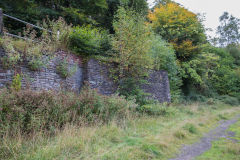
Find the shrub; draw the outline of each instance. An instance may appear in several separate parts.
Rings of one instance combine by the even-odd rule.
[[[63,78],[71,77],[76,71],[77,69],[76,63],[74,66],[69,66],[69,64],[67,60],[67,58],[63,58],[65,59],[60,60],[57,65],[56,70],[59,75]]]
[[[11,85],[11,89],[12,89],[16,91],[20,91],[21,89],[21,84],[22,86],[21,82],[22,78],[20,74],[16,74],[13,78],[12,84]]]
[[[28,63],[29,69],[33,71],[38,71],[44,67],[46,62],[44,64],[44,60],[43,62],[42,57],[35,57],[31,59],[30,59]]]
[[[126,79],[121,79],[121,81],[119,83],[119,87],[118,92],[121,93],[119,94],[124,96],[128,99],[135,99],[137,104],[142,105],[149,104],[153,103],[153,100],[146,98],[150,95],[147,93],[146,93],[140,88],[142,84],[148,83],[144,81],[145,80],[139,81],[133,78],[124,78]]]
[[[17,92],[4,89],[5,90],[0,90],[0,135],[4,134],[7,132],[14,134],[14,132],[22,133],[26,133],[35,132],[42,130],[50,131],[52,129],[56,128],[60,128],[64,125],[69,123],[79,125],[83,123],[91,123],[93,124],[97,122],[102,123],[106,123],[114,119],[121,120],[127,118],[129,113],[131,109],[135,109],[137,107],[133,101],[127,101],[122,97],[115,95],[109,97],[100,95],[94,90],[91,90],[85,87],[79,95],[71,93],[56,92],[48,91],[44,91],[36,92],[28,90],[21,90]]]
[[[224,103],[227,104],[234,106],[236,106],[240,104],[238,98],[229,96],[227,95],[222,95],[224,96],[220,96],[218,99]]]
[[[144,80],[148,75],[150,69],[152,68],[153,60],[149,53],[151,49],[151,38],[152,32],[148,25],[145,24],[145,20],[143,16],[130,9],[125,9],[124,7],[120,7],[117,12],[114,19],[113,23],[113,27],[116,34],[112,37],[112,48],[115,54],[113,56],[114,60],[117,61],[117,67],[114,69],[117,76],[116,80],[119,84],[119,92],[123,95],[127,97],[127,98],[132,97],[136,98],[137,102],[142,105],[146,99],[146,94],[140,89],[142,84]]]
[[[93,27],[89,25],[87,26],[77,27],[73,28],[73,30],[70,34],[70,49],[76,53],[76,54],[81,55],[89,56],[90,55],[96,55],[100,53],[101,53],[101,42],[103,38],[101,34],[101,30]]]
[[[7,69],[11,69],[15,67],[21,60],[20,54],[16,49],[14,46],[13,40],[14,39],[8,36],[3,36],[3,39],[1,39],[1,44],[4,50],[6,55],[0,59],[2,64],[3,68]]]
[[[125,78],[132,78],[138,80],[144,79],[147,74],[148,76],[148,71],[153,65],[153,60],[149,53],[151,49],[151,37],[152,33],[150,27],[145,24],[145,18],[138,14],[133,10],[129,9],[125,9],[122,7],[120,7],[117,12],[117,13],[113,22],[113,26],[115,34],[112,40],[112,47],[115,52],[114,57],[119,63],[117,70],[119,74],[120,79]]]
[[[182,81],[179,75],[180,68],[177,64],[177,59],[175,53],[175,52],[172,46],[163,40],[160,36],[154,35],[152,38],[152,44],[151,53],[152,57],[154,60],[154,69],[159,70],[163,70],[168,71],[169,80],[170,84],[171,98],[172,102],[179,102],[182,93],[180,88],[182,85]]]
[[[188,131],[188,132],[193,134],[197,134],[198,132],[197,128],[193,125],[195,124],[188,123],[184,125],[183,128],[184,129]]]
[[[227,51],[231,54],[231,57],[232,55],[235,61],[234,62],[235,64],[240,66],[240,46],[236,45],[229,45],[228,47],[227,45],[227,49],[226,47]]]
[[[22,61],[27,62],[30,69],[34,71],[38,71],[43,67],[45,62],[43,59],[43,55],[47,55],[50,56],[54,52],[59,49],[67,49],[68,45],[69,34],[71,29],[71,25],[69,25],[65,22],[63,18],[60,17],[58,20],[49,21],[51,20],[43,21],[42,27],[47,29],[43,30],[41,34],[35,30],[28,26],[26,28],[23,33],[24,40],[15,40],[14,38],[4,35],[1,40],[1,44],[4,50],[5,50],[6,56],[0,59],[4,68],[11,69],[15,67],[18,63]],[[51,33],[48,32],[51,31]]]
[[[186,99],[187,101],[200,102],[206,102],[207,100],[208,99],[204,96],[197,93],[195,92],[197,91],[191,91],[189,95],[185,97],[187,98]]]

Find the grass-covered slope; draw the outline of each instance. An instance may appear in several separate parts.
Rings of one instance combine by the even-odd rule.
[[[101,117],[97,116],[97,112],[91,112],[93,116],[100,118],[93,123],[88,123],[85,114],[79,114],[82,119],[79,118],[79,123],[66,123],[60,127],[52,128],[57,125],[53,125],[44,129],[31,130],[31,132],[17,132],[13,135],[6,133],[2,135],[0,142],[0,159],[35,160],[46,160],[85,159],[89,160],[110,159],[121,159],[123,160],[134,159],[138,160],[143,159],[167,159],[172,157],[178,152],[182,145],[192,143],[198,139],[202,134],[215,126],[219,120],[228,118],[240,113],[240,107],[233,107],[222,104],[209,105],[205,104],[195,104],[168,106],[154,105],[159,107],[162,114],[154,115],[150,116],[143,113],[138,113],[131,108],[128,116],[118,117],[122,113],[127,113],[123,110],[118,110],[117,115],[112,114],[114,118],[104,123],[100,121]],[[82,106],[92,106],[92,104],[99,107],[102,103],[114,109],[116,98],[105,99],[103,103],[100,99],[97,101],[91,95],[84,104],[79,102],[79,107],[83,107],[84,111],[88,110]],[[52,103],[66,104],[66,102],[55,99]],[[74,104],[67,101],[69,106]],[[15,104],[22,106],[15,101]],[[45,101],[43,105],[48,105]],[[106,113],[110,110],[104,110]],[[91,98],[94,100],[93,104]],[[81,121],[87,123],[80,123]],[[40,122],[36,120],[34,122]]]

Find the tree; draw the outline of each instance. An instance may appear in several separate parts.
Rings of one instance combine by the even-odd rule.
[[[148,5],[146,0],[107,0],[108,8],[108,9],[105,13],[105,17],[104,15],[102,23],[101,25],[105,28],[109,29],[110,31],[110,33],[114,33],[112,24],[113,22],[114,16],[117,12],[118,8],[122,6],[123,7],[131,8],[136,12],[145,16],[148,14]]]
[[[137,79],[144,77],[146,75],[147,71],[151,67],[153,63],[151,58],[149,54],[151,47],[151,39],[152,33],[149,27],[145,24],[145,20],[142,16],[131,9],[125,9],[124,7],[120,7],[118,10],[113,22],[113,26],[115,33],[112,43],[113,44],[113,48],[116,52],[115,56],[118,60],[119,64],[119,77],[122,78],[131,77]]]
[[[153,60],[150,54],[152,43],[151,39],[152,37],[152,33],[149,27],[145,23],[144,17],[139,14],[135,11],[131,9],[125,9],[124,7],[120,7],[117,12],[114,18],[113,25],[114,30],[115,34],[112,41],[112,47],[115,52],[114,58],[116,59],[118,66],[115,71],[117,75],[117,82],[119,82],[119,93],[127,97],[131,97],[134,96],[138,104],[145,104],[145,94],[140,87],[144,82],[145,77],[148,76],[149,69],[151,69],[153,65]]]
[[[31,23],[36,24],[44,19],[45,19],[47,15],[50,19],[58,19],[61,15],[68,23],[72,23],[74,25],[81,25],[85,24],[100,25],[103,23],[103,18],[108,9],[108,5],[106,0],[67,0],[69,1],[61,0],[5,0],[0,0],[0,8],[2,8],[5,13],[23,20]],[[4,18],[4,23],[7,29],[9,29],[11,33],[15,33],[16,34],[21,31],[22,28],[26,25],[8,18]]]
[[[160,4],[165,5],[168,3],[173,2],[172,0],[155,0],[154,3],[154,7],[158,7]]]
[[[200,44],[206,41],[206,37],[204,33],[204,28],[199,19],[197,15],[189,11],[178,4],[173,2],[169,2],[165,4],[160,4],[159,6],[155,8],[153,12],[150,13],[148,17],[155,32],[162,36],[164,39],[173,44],[174,48],[176,51],[177,58],[182,61],[186,61],[190,59],[193,55],[199,53],[198,46]]]
[[[182,82],[181,77],[179,77],[180,68],[179,67],[177,64],[177,60],[176,58],[175,51],[171,45],[163,40],[159,35],[154,35],[152,38],[152,45],[151,52],[150,52],[154,61],[154,69],[159,70],[164,70],[168,72],[168,74],[170,85],[171,99],[174,103],[175,102],[179,100],[181,95],[181,91],[180,86],[181,88]]]
[[[220,24],[217,29],[217,34],[219,35],[218,40],[220,45],[223,46],[227,46],[231,44],[238,44],[240,41],[240,19],[237,18],[232,15],[231,16],[228,12],[224,12],[222,16],[219,18]]]
[[[177,58],[178,66],[180,69],[180,74],[177,75],[184,81],[182,86],[183,90],[188,90],[190,84],[196,87],[201,85],[202,82],[201,75],[197,70],[197,65],[199,62],[195,60],[201,52],[201,45],[206,42],[205,30],[198,15],[191,12],[186,9],[180,5],[174,2],[164,0],[160,2],[148,16],[151,25],[156,33],[163,37],[167,42],[171,43],[176,52],[175,53]]]

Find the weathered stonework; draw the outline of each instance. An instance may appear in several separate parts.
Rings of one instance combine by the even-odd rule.
[[[23,78],[22,81],[22,87],[24,88],[28,87],[35,90],[55,90],[66,89],[75,91],[79,91],[81,88],[83,79],[82,70],[81,59],[73,55],[67,55],[63,52],[60,51],[55,54],[51,60],[50,59],[44,68],[43,68],[39,71],[32,71],[24,64],[21,65],[14,70],[3,70],[0,63],[0,87],[2,87],[6,86],[11,83],[12,80],[15,73],[13,72],[21,73]],[[71,77],[67,77],[66,79],[62,78],[58,75],[56,71],[56,67],[59,61],[67,56],[68,64],[69,62],[69,67],[76,65],[76,71]],[[0,50],[1,56],[5,55],[4,54],[3,50]]]
[[[85,67],[85,71],[84,80],[89,84],[92,89],[98,89],[98,91],[102,94],[106,95],[110,95],[115,93],[117,89],[117,85],[114,82],[110,77],[110,75],[109,70],[111,66],[102,63],[102,65],[99,61],[92,59],[91,59],[86,63]]]
[[[142,90],[143,88],[144,92],[151,94],[150,95],[149,97],[155,100],[157,100],[161,102],[171,102],[170,89],[168,77],[168,73],[165,71],[150,71],[149,76],[147,79],[147,83],[143,85],[142,86]]]
[[[86,69],[85,79],[89,84],[91,88],[96,89],[102,94],[109,95],[115,93],[118,87],[117,86],[114,82],[109,76],[110,75],[109,71],[111,67],[114,67],[111,65],[102,64],[98,61],[93,59],[90,59],[87,64]],[[169,82],[168,77],[168,73],[165,71],[150,71],[149,76],[147,79],[148,83],[142,85],[142,88],[145,92],[150,94],[149,98],[156,100],[160,102],[170,102],[171,100]]]
[[[53,57],[44,68],[39,71],[31,71],[26,64],[22,64],[14,70],[4,70],[0,62],[0,88],[4,87],[11,83],[15,72],[23,74],[22,85],[23,89],[24,88],[28,87],[34,90],[58,90],[65,89],[79,92],[85,81],[93,89],[97,89],[99,93],[106,95],[114,94],[117,90],[118,86],[113,80],[110,75],[110,70],[114,65],[106,64],[102,63],[94,59],[91,59],[87,62],[83,64],[81,58],[71,54],[67,54],[63,52],[59,51]],[[142,85],[142,89],[147,93],[149,93],[149,97],[162,102],[169,102],[171,101],[169,85],[167,72],[163,71],[150,71],[147,84]],[[56,71],[56,67],[60,60],[66,58],[68,62],[69,68],[77,64],[76,71],[72,76],[65,79],[59,76]],[[4,52],[0,47],[0,57],[4,56]]]

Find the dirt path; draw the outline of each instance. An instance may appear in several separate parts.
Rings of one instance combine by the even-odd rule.
[[[234,136],[234,133],[232,132],[226,132],[226,131],[230,126],[231,125],[235,123],[240,119],[240,115],[239,115],[234,118],[230,120],[220,121],[219,123],[220,125],[203,136],[200,140],[200,141],[191,145],[187,145],[182,147],[180,154],[175,158],[169,160],[194,160],[195,157],[199,156],[211,148],[212,144],[211,146],[212,141],[215,141],[223,137],[227,138],[229,136]]]

